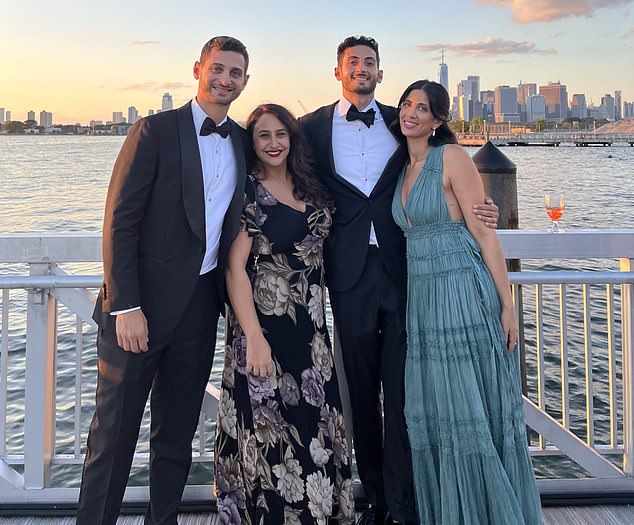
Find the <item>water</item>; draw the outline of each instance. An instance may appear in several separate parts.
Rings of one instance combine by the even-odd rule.
[[[59,136],[55,137],[20,136],[0,136],[0,233],[65,232],[98,232],[101,228],[106,191],[113,163],[124,139],[120,137]],[[543,207],[543,194],[548,191],[559,191],[567,197],[566,210],[560,224],[564,229],[587,228],[634,229],[632,206],[634,199],[634,147],[580,148],[562,146],[558,148],[502,148],[503,153],[517,164],[520,226],[524,229],[544,229],[550,224]],[[22,453],[24,401],[25,292],[12,292],[8,388],[9,406],[7,413],[9,453]],[[57,453],[73,453],[75,354],[75,317],[60,307],[58,359]],[[606,443],[608,413],[605,302],[602,289],[592,287],[592,297],[595,383],[594,387],[598,442]],[[554,418],[561,416],[557,322],[558,308],[554,288],[545,287],[544,294],[548,300],[545,310],[545,346],[547,409]],[[569,339],[572,427],[583,439],[585,391],[582,331],[576,328]],[[82,431],[85,435],[93,409],[96,357],[94,330],[84,326],[84,361],[82,399]],[[525,290],[529,396],[535,400],[536,386],[535,336],[534,293]],[[573,268],[591,270],[619,268],[617,261],[523,261],[523,270]],[[582,471],[569,461],[538,457],[535,461],[538,475],[583,475]],[[79,470],[75,464],[54,468],[53,484],[78,486]],[[579,287],[570,287],[570,326],[578,328],[582,313]],[[208,467],[196,465],[189,480],[206,483],[212,478]],[[102,272],[98,264],[65,265],[66,270],[96,274]],[[219,342],[211,380],[219,384],[222,362],[222,346]],[[25,274],[27,267],[18,265],[0,265],[2,274]],[[205,452],[212,451],[213,423],[206,426]],[[144,425],[138,450],[147,451],[148,425]],[[144,468],[135,468],[131,483],[145,482]],[[617,323],[620,299],[616,293]],[[471,154],[478,150],[470,147]]]

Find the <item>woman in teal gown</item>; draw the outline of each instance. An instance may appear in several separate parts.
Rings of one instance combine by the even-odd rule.
[[[420,524],[462,525],[533,525],[542,523],[540,503],[527,444],[517,356],[513,350],[519,336],[503,253],[494,231],[486,227],[471,211],[474,204],[484,202],[484,189],[478,173],[468,154],[456,144],[456,138],[448,127],[449,95],[440,84],[424,80],[411,84],[400,99],[398,129],[394,130],[407,144],[409,161],[398,182],[392,206],[393,216],[406,235],[408,268],[407,335],[408,348],[405,376],[406,402],[405,410],[412,452]]]

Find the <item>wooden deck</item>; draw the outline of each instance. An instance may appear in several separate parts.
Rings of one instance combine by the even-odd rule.
[[[629,525],[634,524],[634,505],[622,505],[620,506],[595,506],[573,507],[548,507],[544,509],[544,525]],[[74,525],[75,521],[74,517],[17,517],[13,518],[3,517],[0,521],[3,525]],[[215,514],[205,513],[207,514],[182,514],[179,518],[179,525],[216,525],[218,521]],[[143,525],[143,516],[121,516],[116,525]]]

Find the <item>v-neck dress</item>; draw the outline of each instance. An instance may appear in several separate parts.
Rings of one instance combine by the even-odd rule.
[[[325,316],[323,245],[332,221],[329,211],[307,203],[304,212],[278,201],[258,180],[249,179],[240,229],[253,238],[251,254],[246,269],[252,283],[254,305],[264,335],[270,346],[276,373],[268,379],[246,373],[246,338],[232,310],[227,313],[227,339],[215,444],[215,481],[220,523],[228,525],[314,525],[341,525],[354,523],[354,506],[351,476],[351,457],[348,450],[342,409]]]
[[[515,525],[542,524],[540,502],[527,445],[517,351],[508,352],[500,320],[501,306],[492,277],[482,258],[479,247],[463,221],[451,221],[442,184],[442,158],[444,146],[432,147],[403,207],[402,192],[404,172],[398,181],[392,205],[392,215],[407,237],[408,285],[407,314],[407,352],[405,376],[406,405],[405,410],[412,453],[419,522],[440,525]]]

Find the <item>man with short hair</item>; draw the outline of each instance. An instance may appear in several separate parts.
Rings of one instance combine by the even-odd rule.
[[[238,233],[246,176],[245,131],[227,116],[228,110],[247,84],[248,53],[244,45],[233,37],[218,36],[206,43],[193,67],[193,76],[199,83],[196,97],[180,108],[144,118],[132,127],[114,166],[107,197],[103,233],[104,280],[93,316],[98,325],[98,377],[95,414],[90,428],[76,523],[82,525],[115,524],[127,483],[146,401],[151,390],[150,497],[145,524],[176,524],[179,506],[191,463],[191,445],[213,360],[218,317],[224,306],[224,266],[230,244]]]
[[[391,206],[397,179],[407,159],[407,148],[401,147],[388,128],[398,119],[398,109],[378,103],[374,97],[376,86],[382,81],[383,73],[379,66],[379,46],[374,39],[363,36],[347,37],[338,47],[335,77],[341,82],[342,96],[338,102],[322,107],[299,119],[313,148],[317,173],[334,197],[336,209],[331,230],[325,246],[326,279],[335,322],[338,330],[342,358],[349,389],[353,423],[355,456],[359,474],[369,505],[358,522],[365,525],[417,522],[410,452],[404,413],[404,396],[406,277],[405,241],[402,232],[392,219]],[[484,218],[491,216],[497,221],[496,206],[483,211]]]

